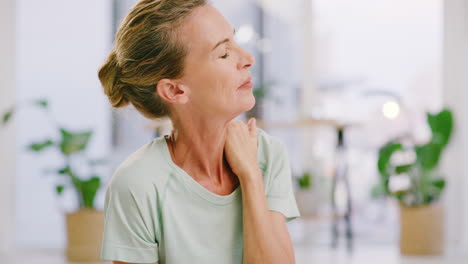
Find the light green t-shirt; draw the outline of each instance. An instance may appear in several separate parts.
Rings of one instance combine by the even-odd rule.
[[[213,193],[201,185],[182,169],[173,162],[164,136],[160,136],[145,144],[129,156],[115,171],[107,187],[104,206],[105,222],[101,253],[102,259],[139,263],[182,264],[192,263],[217,264],[242,264],[243,251],[242,193],[240,184],[231,194],[224,196]],[[292,183],[292,176],[285,144],[258,127],[258,163],[263,175],[264,186],[269,209],[282,213],[288,222],[300,216],[294,195]]]

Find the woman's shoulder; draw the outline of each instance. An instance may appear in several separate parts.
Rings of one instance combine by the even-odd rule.
[[[268,155],[272,155],[275,154],[271,152],[274,152],[281,151],[284,146],[284,143],[277,137],[270,134],[263,129],[261,128],[257,128],[257,132],[258,136],[257,138],[258,144],[258,149],[260,151],[265,153],[261,153],[267,156],[268,159]]]
[[[169,170],[161,149],[164,138],[165,137],[161,136],[152,140],[140,147],[125,158],[115,169],[111,177],[109,184],[112,186],[117,186],[123,188],[131,187],[135,189],[143,190],[149,188],[154,189],[154,187],[164,186],[168,176],[167,170]]]
[[[258,135],[257,139],[258,143],[257,158],[259,164],[263,171],[264,171],[268,168],[266,167],[271,165],[272,161],[276,159],[278,155],[283,155],[285,150],[284,143],[277,137],[270,134],[263,129],[257,127],[257,135]]]

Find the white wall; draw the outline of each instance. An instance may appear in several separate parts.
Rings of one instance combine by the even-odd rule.
[[[13,186],[15,173],[15,163],[16,159],[15,152],[15,140],[16,122],[11,122],[8,127],[0,129],[0,175],[1,179],[0,190],[0,255],[10,251],[12,247],[14,216],[14,190]],[[0,50],[0,113],[3,113],[15,99],[15,48],[15,0],[4,0],[0,2],[0,35],[1,33]]]
[[[323,81],[328,80],[334,80],[363,79],[366,86],[393,91],[401,94],[410,105],[420,109],[433,109],[440,106],[443,20],[443,0],[415,0],[411,1],[401,0],[386,1],[380,0],[358,0],[354,1],[338,0],[315,0],[316,36],[317,40],[316,49],[316,55],[318,59],[318,78]]]
[[[451,248],[457,251],[462,252],[468,257],[468,196],[466,192],[468,188],[468,166],[467,162],[468,154],[468,107],[466,103],[468,100],[468,27],[468,3],[463,0],[446,0],[444,11],[445,22],[444,41],[444,87],[443,91],[444,97],[444,102],[453,109],[455,117],[455,131],[450,145],[444,158],[443,166],[448,178],[446,194],[447,221],[446,225],[449,236],[448,238]]]
[[[17,48],[16,52],[17,90],[18,100],[22,102],[45,97],[50,100],[50,107],[56,122],[71,130],[95,129],[91,140],[89,152],[93,156],[109,156],[111,128],[109,105],[97,78],[97,71],[109,52],[112,39],[112,9],[111,0],[93,1],[94,0],[73,1],[47,0],[43,1],[19,0],[17,4],[16,33]],[[52,151],[38,155],[23,149],[33,141],[41,141],[50,137],[59,138],[59,131],[51,127],[46,114],[31,107],[26,107],[19,111],[17,117],[18,131],[16,144],[17,150],[16,209],[16,242],[19,247],[65,247],[65,212],[73,210],[76,200],[73,192],[66,192],[65,200],[59,200],[55,192],[55,184],[59,177],[55,175],[42,175],[43,168],[59,168],[64,164],[58,152]],[[98,206],[102,207],[102,189],[98,197]]]

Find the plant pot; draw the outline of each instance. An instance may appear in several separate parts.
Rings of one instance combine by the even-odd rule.
[[[313,216],[317,214],[318,200],[315,198],[317,197],[316,192],[312,189],[308,189],[304,190],[302,189],[298,189],[295,195],[296,196],[296,200],[301,216]]]
[[[439,200],[437,202],[422,206],[416,207],[406,207],[400,204],[400,253],[404,255],[442,255],[444,250],[444,209],[443,205]]]
[[[67,245],[66,252],[67,260],[74,262],[100,262],[104,261],[100,257],[104,226],[104,212],[98,210],[86,208],[82,208],[75,212],[66,214]]]

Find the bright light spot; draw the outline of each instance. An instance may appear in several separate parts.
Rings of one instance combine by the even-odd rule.
[[[235,37],[236,42],[237,42],[240,44],[244,44],[248,42],[254,37],[255,33],[254,29],[253,28],[250,24],[246,24],[239,27],[236,32]]]
[[[383,105],[382,110],[384,116],[389,119],[394,119],[399,115],[400,111],[400,107],[398,103],[394,101],[388,101]]]

